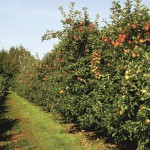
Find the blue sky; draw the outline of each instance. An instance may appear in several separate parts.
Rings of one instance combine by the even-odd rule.
[[[42,42],[41,39],[42,35],[44,34],[47,29],[50,30],[55,29],[53,30],[58,30],[62,28],[61,22],[60,21],[62,18],[60,11],[58,10],[58,6],[63,6],[66,12],[67,10],[68,12],[70,2],[75,2],[75,8],[82,11],[82,7],[87,7],[89,15],[90,15],[91,21],[94,20],[96,14],[100,14],[100,21],[105,18],[108,18],[110,12],[109,10],[111,7],[112,0],[56,0],[0,0],[0,49],[5,48],[3,49],[8,49],[12,46],[17,46],[22,45],[27,49],[28,49],[34,56],[37,52],[40,58],[41,58],[48,52],[52,49],[54,44],[57,43],[57,40],[54,40]],[[150,0],[142,0],[142,4],[146,5],[146,6],[150,7]],[[120,0],[122,5],[124,4],[125,0]]]

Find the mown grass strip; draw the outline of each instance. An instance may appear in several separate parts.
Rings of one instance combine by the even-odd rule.
[[[63,127],[63,126],[54,120],[53,114],[47,113],[41,110],[41,108],[27,101],[27,100],[20,97],[16,94],[16,93],[12,92],[8,95],[7,100],[8,112],[6,116],[8,118],[14,119],[18,120],[18,124],[15,125],[12,130],[8,131],[7,134],[12,134],[12,132],[17,132],[18,137],[16,136],[12,137],[11,140],[13,143],[7,143],[7,148],[11,147],[10,149],[13,147],[20,147],[21,149],[25,149],[50,150],[81,150],[85,149],[84,145],[83,144],[80,140],[81,136],[75,136],[71,134],[68,134]],[[86,150],[92,150],[97,149],[92,146],[88,147],[86,145]],[[14,144],[15,139],[17,142]]]
[[[27,118],[29,119],[29,123],[26,126],[25,130],[28,130],[25,132],[31,132],[30,137],[34,143],[39,149],[57,149],[62,150],[73,149],[77,150],[78,149],[82,149],[78,140],[72,136],[66,133],[64,129],[62,128],[60,124],[56,123],[50,115],[42,111],[41,110],[40,108],[33,105],[26,100],[22,98],[21,98],[14,93],[12,93],[11,96],[15,99],[16,103],[16,104],[21,111],[23,118]]]

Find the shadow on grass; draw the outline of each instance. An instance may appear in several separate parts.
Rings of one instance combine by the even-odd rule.
[[[107,131],[102,131],[104,132],[96,132],[96,133],[91,135],[87,135],[87,138],[91,140],[96,140],[97,138],[100,139],[104,139],[104,143],[106,144],[109,149],[114,150],[136,150],[138,145],[137,146],[137,141],[135,138],[133,141],[127,140],[125,142],[119,143],[116,145],[113,138],[112,137],[108,137],[107,135]]]
[[[19,120],[15,119],[7,118],[6,115],[8,113],[8,109],[6,103],[7,99],[8,101],[9,99],[5,97],[4,98],[0,100],[0,142],[10,141],[10,140],[12,136],[11,134],[7,134],[8,131],[12,131],[11,130],[18,121]]]
[[[2,98],[1,100],[0,98],[0,119],[3,115],[4,114],[8,112],[7,109],[7,105],[6,107],[5,102],[6,98]]]
[[[0,142],[3,141],[4,142],[5,141],[9,141],[10,140],[12,136],[7,134],[6,133],[12,129],[14,125],[18,122],[16,119],[9,119],[4,118],[0,119]]]
[[[91,129],[87,130],[81,130],[79,126],[74,124],[69,125],[68,123],[68,125],[67,132],[73,134],[80,132],[82,132],[85,137],[90,141],[94,143],[98,143],[100,141],[105,144],[105,147],[110,150],[136,150],[137,148],[137,141],[136,139],[132,141],[127,140],[127,141],[120,143],[116,144],[113,138],[107,135],[107,130],[103,130],[103,132],[96,132]],[[66,124],[67,126],[67,122],[65,122],[62,118],[60,121],[60,122],[65,125]]]

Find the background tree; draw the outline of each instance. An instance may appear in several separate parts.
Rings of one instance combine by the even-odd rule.
[[[6,57],[7,51],[3,49],[2,49],[0,52],[0,74],[3,74],[4,70],[3,70],[5,55]]]

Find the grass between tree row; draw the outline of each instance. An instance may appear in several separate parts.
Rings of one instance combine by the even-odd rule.
[[[0,108],[0,115],[1,113],[0,120],[0,125],[1,129],[0,134],[0,149],[2,149],[13,150],[11,149],[17,150],[21,149],[28,150],[32,149],[39,150],[84,150],[82,149],[91,150],[95,150],[99,149],[102,150],[106,149],[106,146],[104,146],[103,140],[96,141],[91,143],[86,139],[84,134],[80,132],[72,134],[69,134],[66,129],[65,126],[70,126],[68,125],[62,125],[58,122],[57,121],[53,114],[42,111],[41,108],[32,104],[26,100],[20,97],[13,92],[10,92],[6,98],[5,101],[1,101]]]

